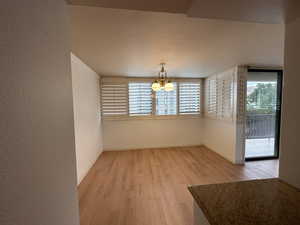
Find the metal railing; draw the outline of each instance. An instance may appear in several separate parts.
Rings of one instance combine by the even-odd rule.
[[[276,118],[275,114],[248,114],[246,120],[246,139],[274,138],[275,136],[275,130]]]

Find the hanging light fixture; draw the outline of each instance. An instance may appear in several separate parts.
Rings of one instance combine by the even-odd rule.
[[[152,87],[153,91],[158,91],[162,90],[169,91],[173,91],[174,89],[174,85],[167,77],[167,73],[165,69],[165,63],[161,63],[161,69],[158,75],[158,79],[156,80],[152,83]]]

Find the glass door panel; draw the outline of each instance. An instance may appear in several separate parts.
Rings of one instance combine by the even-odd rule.
[[[246,160],[273,158],[278,158],[279,152],[279,139],[280,117],[281,95],[282,71],[260,70],[248,70],[247,87],[247,99],[246,122],[246,139],[245,154]]]

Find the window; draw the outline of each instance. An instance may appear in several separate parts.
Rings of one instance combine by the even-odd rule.
[[[156,115],[176,115],[177,113],[177,84],[173,82],[174,86],[174,90],[172,91],[167,92],[165,91],[160,91],[156,92]]]
[[[102,112],[102,116],[106,117],[111,116],[109,117],[118,116],[123,116],[127,115],[128,108],[127,93],[127,84],[125,83],[105,83],[107,84],[102,84],[101,91]]]
[[[180,82],[179,85],[179,114],[199,114],[200,112],[200,82],[196,83],[197,82]]]
[[[129,96],[129,115],[132,116],[151,115],[152,113],[152,94],[151,83],[144,83],[140,82],[138,83],[130,83],[128,84]]]
[[[183,79],[173,81],[174,86],[174,90],[169,92],[164,91],[152,92],[152,79],[126,78],[117,78],[107,77],[101,79],[101,99],[102,115],[104,119],[133,118],[139,117],[162,116],[166,116],[170,115],[173,116],[180,115],[184,116],[191,115],[200,114],[201,108],[201,79]]]
[[[211,116],[215,116],[217,111],[217,83],[216,78],[210,78],[212,79],[207,79],[206,82],[205,91],[206,89],[206,106],[207,114]]]
[[[231,76],[223,76],[218,79],[218,100],[217,115],[218,117],[229,118],[232,116],[233,110],[233,81]]]
[[[206,112],[207,116],[220,119],[232,119],[234,111],[233,112],[234,104],[234,71],[228,71],[227,72],[210,77],[206,79],[205,84],[205,93]]]

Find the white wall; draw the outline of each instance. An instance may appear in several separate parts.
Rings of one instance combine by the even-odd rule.
[[[67,19],[65,1],[59,0],[28,0],[24,1],[16,0],[2,0],[0,10],[0,131],[0,225],[79,225],[76,177],[76,170],[74,128],[70,63],[70,54]]]
[[[76,149],[77,169],[77,182],[80,183],[102,152],[102,130],[101,123],[100,100],[100,82],[98,74],[96,73],[87,66],[77,57],[73,54],[71,54],[72,77],[73,91],[74,116],[75,136]]]
[[[205,135],[203,139],[203,144],[228,160],[234,163],[235,163],[236,159],[236,152],[235,154],[236,148],[236,126],[234,122],[232,121],[226,121],[214,119],[206,118],[203,120],[204,124],[204,133]]]
[[[287,182],[300,188],[300,162],[299,140],[300,136],[299,132],[300,120],[300,110],[299,99],[300,69],[299,65],[300,53],[299,48],[300,50],[300,18],[295,21],[287,24],[286,27],[285,56],[285,66],[284,81],[283,96],[281,137],[280,168],[279,176]]]
[[[182,146],[201,145],[203,132],[201,118],[195,119],[146,119],[140,120],[106,121],[103,122],[103,130],[104,150],[121,150],[145,148],[165,147]]]

